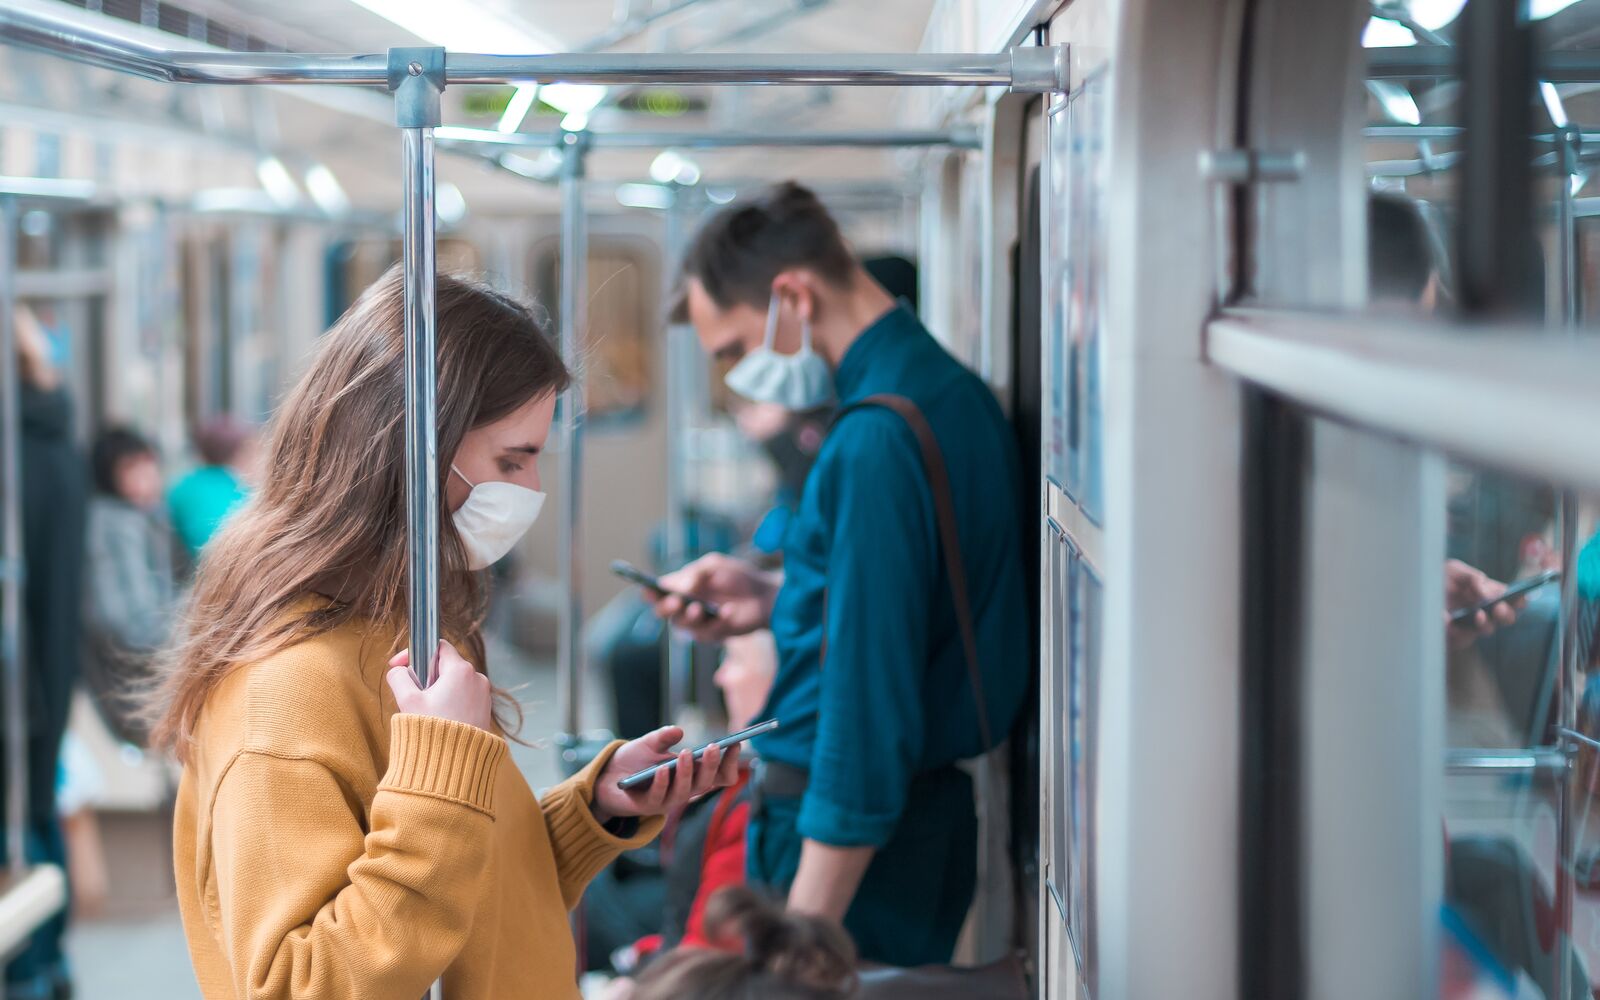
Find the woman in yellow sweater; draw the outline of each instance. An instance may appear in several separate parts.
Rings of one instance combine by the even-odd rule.
[[[260,488],[207,548],[164,681],[155,738],[176,751],[185,765],[175,813],[175,861],[180,913],[205,1000],[415,998],[442,974],[448,1000],[576,998],[576,959],[567,916],[591,878],[619,853],[655,835],[660,814],[733,778],[738,755],[679,756],[677,771],[632,794],[617,789],[617,778],[667,757],[682,733],[672,727],[606,750],[591,765],[538,800],[506,755],[504,734],[515,729],[516,707],[483,675],[482,595],[475,572],[503,555],[539,513],[537,458],[548,434],[556,396],[571,377],[528,308],[479,284],[442,275],[438,280],[438,447],[441,458],[441,632],[456,645],[442,644],[434,684],[419,691],[401,650],[407,633],[404,499],[402,281],[392,269],[335,324],[272,423]]]

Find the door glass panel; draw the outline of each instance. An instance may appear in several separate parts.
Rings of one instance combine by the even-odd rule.
[[[1050,125],[1050,205],[1048,229],[1051,241],[1046,296],[1050,366],[1049,398],[1051,421],[1047,431],[1047,471],[1095,523],[1102,523],[1102,333],[1104,326],[1103,274],[1107,241],[1105,191],[1107,128],[1105,75],[1090,77],[1079,90],[1053,112]]]

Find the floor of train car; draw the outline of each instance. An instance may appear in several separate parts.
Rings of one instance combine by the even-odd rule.
[[[88,1000],[198,1000],[198,995],[175,902],[170,908],[134,919],[77,922],[69,932],[68,949],[79,997]],[[514,692],[525,707],[524,737],[536,742],[534,746],[511,745],[511,755],[535,789],[548,786],[561,778],[559,764],[546,736],[558,730],[555,671],[552,661],[532,658],[501,643],[491,643],[490,658],[497,681]],[[604,719],[606,693],[593,683],[585,686],[585,719]]]

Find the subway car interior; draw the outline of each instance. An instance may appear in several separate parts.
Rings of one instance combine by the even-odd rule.
[[[190,1000],[388,996],[397,982],[434,997],[1335,1000],[1600,997],[1600,451],[1600,62],[1598,0],[0,0],[0,689],[6,871],[0,890],[4,997]],[[484,909],[435,966],[406,954],[450,890],[399,889],[357,908],[364,868],[417,847],[385,826],[393,799],[470,800],[403,788],[383,740],[372,790],[339,785],[355,839],[326,894],[257,953],[242,896],[303,897],[229,877],[215,809],[202,824],[197,884],[189,794],[203,758],[152,735],[151,684],[203,656],[188,645],[244,520],[284,495],[294,407],[382,288],[394,291],[385,437],[370,448],[404,504],[352,518],[382,525],[406,582],[393,637],[422,699],[453,640],[522,715],[481,725],[552,825],[566,939],[537,981],[505,973],[534,960],[483,955]],[[484,596],[469,637],[451,630],[469,508],[481,494],[442,443],[467,403],[449,397],[458,279],[533,321],[567,367],[532,488],[551,496],[540,524],[474,563]],[[771,716],[781,723],[671,810],[616,811],[596,786],[664,725],[696,747]],[[571,891],[553,805],[576,787],[606,858]],[[772,587],[759,622],[713,585],[720,552]],[[829,788],[886,789],[882,836],[821,834],[864,828]],[[823,238],[749,235],[815,194]],[[948,778],[958,812],[906,833],[923,788]],[[312,720],[332,694],[307,688],[269,711]],[[761,872],[781,828],[792,834],[799,870]],[[875,308],[850,327],[831,304],[841,288]],[[507,826],[505,790],[461,809]],[[924,888],[956,917],[944,933],[912,897]],[[278,778],[266,790],[311,811],[317,794]],[[835,224],[848,253],[835,283],[823,240]],[[409,713],[378,683],[383,733]],[[491,522],[521,502],[502,489],[477,510]],[[941,389],[916,389],[911,371],[943,371]],[[737,313],[744,344],[717,341]]]

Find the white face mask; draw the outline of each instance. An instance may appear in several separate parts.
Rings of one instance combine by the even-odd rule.
[[[474,485],[452,463],[451,470],[471,487],[468,498],[451,516],[467,552],[469,569],[478,570],[487,568],[509,552],[536,520],[546,498],[546,494],[507,482],[490,480]]]
[[[802,320],[802,342],[799,351],[792,355],[779,354],[773,349],[779,311],[779,299],[774,295],[769,306],[763,345],[743,358],[726,373],[724,382],[731,390],[752,401],[774,403],[795,411],[809,410],[832,402],[834,398],[832,375],[826,363],[812,348],[811,323]]]

